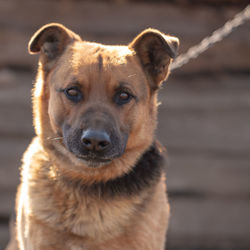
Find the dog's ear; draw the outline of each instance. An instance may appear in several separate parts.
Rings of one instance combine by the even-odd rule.
[[[152,89],[157,89],[162,81],[166,79],[168,75],[169,71],[169,66],[172,60],[172,59],[176,57],[179,44],[178,38],[171,36],[166,35],[157,30],[153,29],[146,29],[135,38],[128,46],[135,51],[141,63],[144,70],[149,77],[150,78],[150,82]]]
[[[82,39],[78,35],[73,32],[62,25],[56,23],[52,23],[43,26],[32,36],[29,42],[28,49],[30,54],[40,53],[40,59],[45,70],[47,71],[51,69],[57,60],[63,52],[67,46],[69,44],[75,41],[79,41]]]

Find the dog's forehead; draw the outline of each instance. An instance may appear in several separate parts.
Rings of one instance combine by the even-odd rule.
[[[54,82],[56,87],[63,85],[65,87],[71,83],[76,82],[85,87],[85,88],[97,86],[98,87],[107,85],[111,89],[115,89],[122,83],[126,83],[138,92],[145,93],[146,89],[146,77],[134,52],[126,46],[109,46],[96,43],[84,42],[76,42],[70,47],[66,51],[51,76],[52,82]]]
[[[73,56],[72,60],[74,65],[73,66],[77,68],[84,66],[90,66],[97,65],[98,67],[99,68],[112,66],[119,65],[117,66],[123,65],[128,63],[128,58],[132,56],[133,55],[133,51],[132,51],[126,46],[111,46],[88,42],[77,42],[73,45],[72,49],[73,53],[72,56]]]

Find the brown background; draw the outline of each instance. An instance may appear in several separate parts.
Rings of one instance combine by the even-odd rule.
[[[227,38],[185,66],[174,71],[160,93],[161,104],[159,114],[158,137],[168,150],[167,180],[172,214],[168,239],[168,250],[219,249],[235,250],[250,249],[250,100],[250,22],[239,28]],[[42,25],[53,21],[62,23],[81,35],[83,39],[110,44],[126,44],[138,33],[145,28],[152,27],[179,37],[181,42],[180,54],[222,25],[244,7],[250,1],[211,1],[180,0],[164,1],[75,1],[28,1],[0,0],[0,249],[4,249],[8,238],[8,218],[14,206],[14,196],[19,177],[20,159],[33,134],[30,96],[38,58],[27,54],[27,44],[31,35]]]

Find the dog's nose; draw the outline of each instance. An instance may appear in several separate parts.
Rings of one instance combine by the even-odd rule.
[[[91,130],[88,129],[88,130],[83,131],[81,139],[82,143],[82,144],[86,150],[93,151],[99,152],[103,151],[109,146],[111,142],[110,137],[105,131]]]

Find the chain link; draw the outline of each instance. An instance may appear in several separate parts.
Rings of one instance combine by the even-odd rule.
[[[226,22],[223,27],[220,28],[213,32],[212,35],[207,37],[202,40],[199,44],[192,47],[184,54],[182,54],[176,58],[173,62],[171,66],[171,71],[172,71],[182,66],[187,63],[192,59],[197,58],[198,56],[209,48],[216,43],[220,41],[227,36],[236,28],[243,24],[249,19],[250,19],[250,5],[248,5],[245,9],[236,15],[235,14],[234,18]]]

